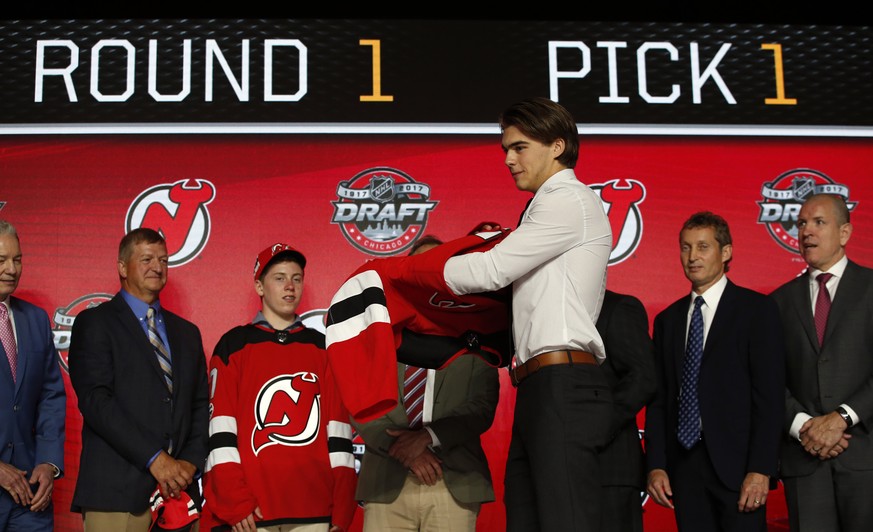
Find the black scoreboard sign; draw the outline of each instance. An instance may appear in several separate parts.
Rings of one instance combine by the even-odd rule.
[[[544,95],[564,104],[582,124],[873,126],[873,27],[804,25],[476,20],[170,20],[138,20],[0,21],[0,124],[211,124],[234,123],[283,124],[493,124],[500,109],[520,98]]]

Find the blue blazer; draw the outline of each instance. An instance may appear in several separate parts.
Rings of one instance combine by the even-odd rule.
[[[17,381],[13,381],[6,351],[0,343],[0,460],[30,473],[37,464],[50,463],[63,470],[66,403],[64,385],[48,317],[45,311],[29,303],[11,296],[9,302],[12,311],[18,347],[18,362]],[[0,490],[0,502],[12,501],[9,494],[4,490]]]
[[[785,360],[782,328],[778,307],[768,296],[737,286],[729,280],[718,306],[705,342],[699,384],[699,397],[705,446],[717,474],[723,484],[738,491],[747,472],[757,472],[776,478],[781,427],[785,406]],[[680,451],[677,435],[679,403],[690,295],[675,302],[655,318],[653,335],[659,384],[655,399],[646,410],[646,453],[648,469],[666,469],[672,481]]]

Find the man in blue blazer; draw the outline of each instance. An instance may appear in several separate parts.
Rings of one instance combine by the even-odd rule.
[[[18,284],[22,270],[22,256],[17,230],[9,223],[0,219],[0,446],[0,530],[21,530],[51,532],[53,525],[52,493],[54,480],[62,475],[64,453],[65,391],[47,314],[42,309],[12,296]]]
[[[205,466],[208,434],[208,391],[206,365],[200,332],[196,326],[162,307],[158,298],[167,281],[168,255],[164,238],[154,230],[139,227],[121,239],[118,258],[118,271],[122,289],[112,300],[78,314],[72,329],[68,359],[71,380],[83,418],[81,461],[71,509],[83,513],[85,532],[148,531],[151,524],[149,496],[159,487],[164,498],[179,498],[184,490],[198,508],[201,498],[197,479]]]
[[[873,328],[873,271],[848,260],[845,249],[852,232],[848,208],[840,195],[817,194],[807,198],[797,216],[799,250],[808,267],[804,274],[789,281],[772,294],[781,311],[785,328],[787,393],[781,456],[781,471],[792,532],[865,532],[873,530],[873,507],[870,503],[870,493],[873,488]],[[821,300],[831,299],[829,311],[815,304]]]
[[[764,532],[766,528],[765,505],[771,480],[777,473],[779,443],[784,406],[784,354],[782,332],[777,304],[765,295],[733,284],[725,275],[732,256],[732,241],[727,223],[719,216],[707,211],[690,216],[680,232],[680,257],[686,278],[691,282],[691,294],[680,299],[656,316],[653,335],[659,384],[655,400],[647,407],[645,431],[648,472],[647,490],[656,503],[674,509],[680,532]],[[698,359],[699,371],[685,364]],[[691,349],[697,339],[700,350]]]

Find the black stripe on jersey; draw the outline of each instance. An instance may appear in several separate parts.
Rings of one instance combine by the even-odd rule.
[[[383,306],[387,305],[385,295],[382,289],[377,287],[368,287],[358,294],[332,304],[329,309],[328,314],[327,327],[333,325],[362,314],[368,306],[375,304]]]

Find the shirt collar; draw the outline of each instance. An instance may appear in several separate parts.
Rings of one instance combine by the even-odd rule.
[[[150,306],[154,308],[157,316],[160,312],[161,307],[158,299],[150,305],[138,298],[132,295],[122,288],[120,292],[122,297],[134,313],[136,317],[140,320],[146,319],[147,311]]]
[[[691,298],[692,305],[696,297],[703,297],[706,305],[711,309],[715,309],[723,294],[728,282],[727,276],[723,274],[721,278],[716,283],[710,287],[702,294],[698,295],[692,291]]]
[[[830,268],[827,272],[832,274],[839,279],[843,276],[848,263],[847,255],[844,254],[842,258]],[[815,268],[811,267],[808,269],[810,281],[814,281],[819,274],[824,272]]]
[[[275,330],[271,324],[267,320],[264,315],[262,311],[258,311],[258,312],[251,322],[254,325],[259,325]],[[303,323],[299,315],[298,315],[294,322],[282,330],[290,330],[299,327],[303,326]]]

